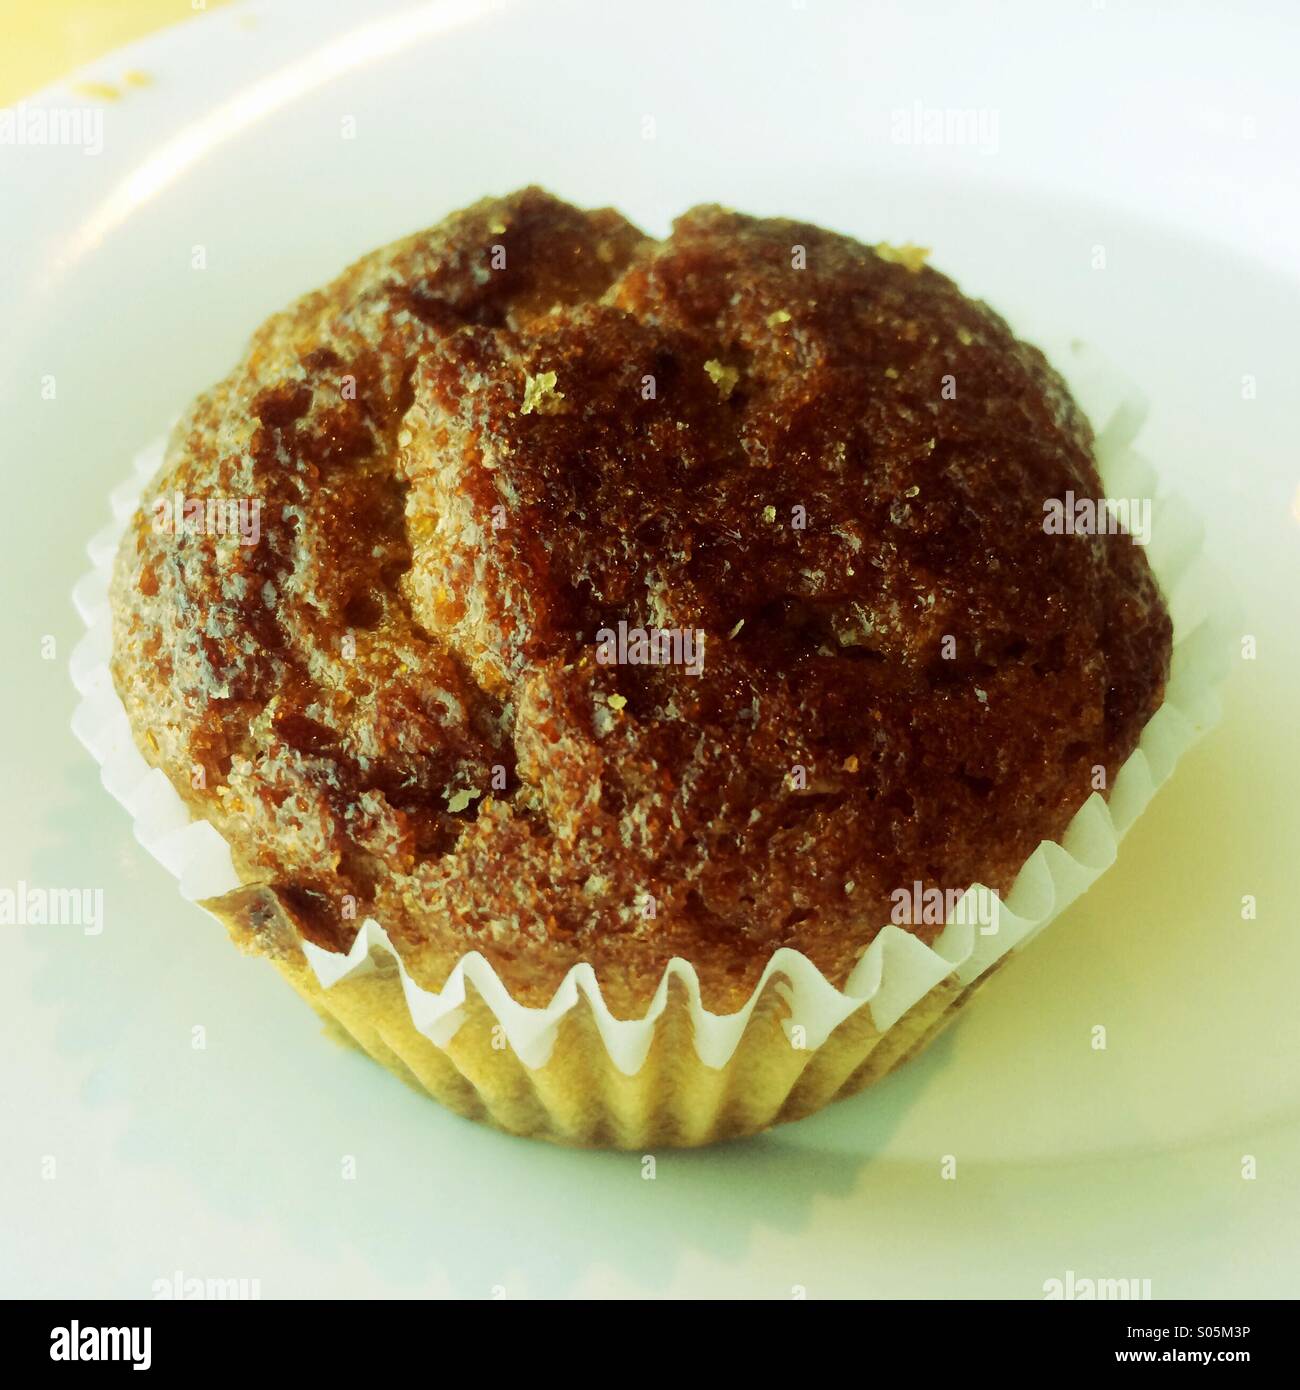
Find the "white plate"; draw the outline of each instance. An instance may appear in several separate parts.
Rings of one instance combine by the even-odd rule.
[[[1300,478],[1290,404],[1300,369],[1293,23],[1281,11],[1134,13],[1126,5],[866,6],[775,0],[743,5],[370,5],[316,1],[218,10],[95,64],[98,80],[143,68],[155,82],[104,108],[103,150],[0,145],[5,251],[0,266],[0,413],[9,500],[0,517],[6,596],[1,884],[103,887],[107,929],[5,927],[0,990],[0,1293],[145,1295],[172,1275],[258,1278],[263,1295],[791,1295],[1040,1296],[1045,1279],[1077,1275],[1151,1278],[1155,1296],[1300,1293],[1296,1251],[1300,1092],[1295,896]],[[1087,337],[1143,384],[1153,403],[1142,441],[1166,480],[1207,516],[1210,554],[1233,576],[1259,655],[1233,672],[1224,724],[1185,760],[1097,887],[993,982],[940,1044],[875,1091],[754,1142],[659,1157],[653,1183],[635,1156],[575,1153],[510,1140],[442,1113],[361,1058],[330,1048],[269,968],[242,959],[139,848],[68,730],[67,654],[79,628],[66,597],[130,456],[233,361],[259,319],[367,249],[481,195],[534,180],[582,203],[614,203],[655,232],[694,200],[811,218],[875,239],[914,240],[1030,338]],[[969,111],[973,143],[919,144],[936,112]],[[86,105],[65,84],[30,105]],[[1258,920],[1241,920],[1242,895],[1258,899]]]

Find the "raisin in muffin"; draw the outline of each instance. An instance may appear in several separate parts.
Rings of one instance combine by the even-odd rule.
[[[214,905],[244,944],[272,956],[319,1009],[339,1013],[303,967],[302,943],[344,954],[365,917],[381,922],[414,983],[436,991],[467,952],[481,953],[519,1004],[544,1007],[575,964],[588,963],[615,1018],[641,1018],[673,957],[691,962],[706,1010],[729,1015],[745,1005],[778,948],[799,951],[839,988],[891,915],[900,887],[1007,889],[1040,841],[1058,838],[1095,785],[1109,786],[1163,698],[1171,625],[1142,548],[1124,534],[1054,537],[1043,530],[1044,499],[1102,496],[1089,426],[1046,359],[910,249],[873,248],[810,225],[697,207],[656,242],[611,210],[585,212],[531,189],[483,202],[369,256],[263,325],[235,372],[189,407],[119,552],[113,583],[114,678],[142,753],[228,842],[245,889]],[[345,1028],[373,1053],[461,1109],[525,1130],[616,1142],[571,1077],[576,1130],[564,1133],[530,1087],[522,1119],[446,1047],[396,1061],[409,1025],[392,1000],[355,1002]],[[154,525],[152,497],[257,499],[258,541]],[[711,1121],[708,1138],[795,1113],[804,1056],[775,1105]],[[637,633],[666,635],[649,660],[635,660]],[[839,1059],[842,1084],[862,1070],[866,1052]],[[956,996],[938,991],[923,1032]],[[623,1139],[674,1133],[628,1123]],[[929,943],[939,924],[906,926]]]

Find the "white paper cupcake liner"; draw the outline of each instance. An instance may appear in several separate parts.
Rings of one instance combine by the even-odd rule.
[[[527,1068],[546,1066],[562,1021],[584,995],[612,1064],[628,1077],[640,1071],[675,979],[686,988],[698,1057],[709,1068],[727,1066],[770,979],[776,976],[789,1009],[782,1026],[808,1050],[818,1049],[843,1021],[865,1005],[876,1030],[883,1034],[943,980],[966,988],[1006,954],[1022,946],[1082,894],[1115,859],[1119,843],[1187,748],[1219,718],[1218,688],[1229,670],[1230,611],[1222,584],[1202,555],[1202,528],[1193,513],[1173,495],[1155,496],[1155,471],[1131,445],[1146,412],[1142,396],[1094,351],[1074,343],[1053,359],[1095,427],[1097,460],[1107,497],[1153,498],[1149,557],[1175,625],[1172,665],[1165,699],[1116,777],[1108,802],[1095,792],[1077,811],[1060,842],[1044,841],[1026,862],[998,911],[996,932],[983,934],[964,898],[931,947],[892,923],[878,932],[842,990],[833,986],[807,957],[789,948],[775,952],[747,1004],[734,1015],[714,1015],[702,1005],[696,970],[683,958],[670,961],[644,1018],[620,1021],[609,1012],[591,966],[575,965],[544,1009],[516,1002],[487,960],[476,952],[463,957],[439,992],[415,984],[380,923],[366,919],[346,957],[303,941],[302,948],[318,983],[326,989],[370,969],[375,951],[394,956],[414,1029],[439,1047],[446,1047],[463,1023],[468,981],[492,1011],[514,1053]],[[74,601],[88,629],[71,656],[71,674],[81,696],[72,728],[100,765],[103,785],[131,814],[137,840],[178,879],[182,897],[198,903],[241,887],[227,843],[211,825],[196,821],[162,772],[149,766],[135,746],[109,671],[111,632],[108,590],[116,547],[144,489],[163,461],[161,440],[137,455],[132,474],[110,494],[113,520],[87,544],[92,567],[75,586]]]

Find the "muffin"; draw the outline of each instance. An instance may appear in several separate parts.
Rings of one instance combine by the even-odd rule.
[[[588,1144],[697,1143],[752,1132],[859,1088],[910,1055],[972,987],[951,973],[887,1023],[844,991],[882,930],[932,949],[971,884],[1005,896],[1040,842],[1059,840],[1089,797],[1107,792],[1164,699],[1172,625],[1142,545],[1115,528],[1059,536],[1043,523],[1051,499],[1103,497],[1089,424],[1044,356],[909,248],[872,247],[804,223],[697,207],[656,242],[613,211],[582,212],[535,188],[478,204],[362,260],[260,327],[237,369],[188,408],[122,540],[112,577],[112,676],[140,753],[228,843],[243,886],[208,903],[244,948],[269,957],[337,1031],[447,1105],[519,1133]],[[823,1038],[792,1022],[790,983],[800,971],[845,1002]],[[369,921],[392,947],[331,984]],[[435,1028],[420,1028],[418,1000],[449,986],[463,1002]],[[544,1050],[516,1045],[527,1018],[551,1022]]]

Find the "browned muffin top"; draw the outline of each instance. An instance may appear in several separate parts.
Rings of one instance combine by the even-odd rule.
[[[232,844],[243,877],[273,885],[311,940],[342,951],[366,914],[382,920],[420,983],[435,988],[465,950],[483,951],[521,1001],[543,1004],[575,961],[590,960],[616,1013],[640,1012],[672,955],[695,963],[710,1008],[738,1008],[777,946],[797,947],[841,984],[905,887],[1007,886],[1040,839],[1059,836],[1105,766],[1108,783],[1163,697],[1171,627],[1141,549],[1125,536],[1045,535],[1045,499],[1101,496],[1088,426],[1043,356],[934,270],[806,224],[699,207],[656,243],[611,211],[584,213],[532,189],[480,204],[370,256],[262,326],[237,370],[190,408],[120,552],[114,583],[115,677],[143,752]],[[155,525],[152,501],[173,497],[260,501],[258,542]],[[665,664],[607,663],[640,632],[659,639]]]

